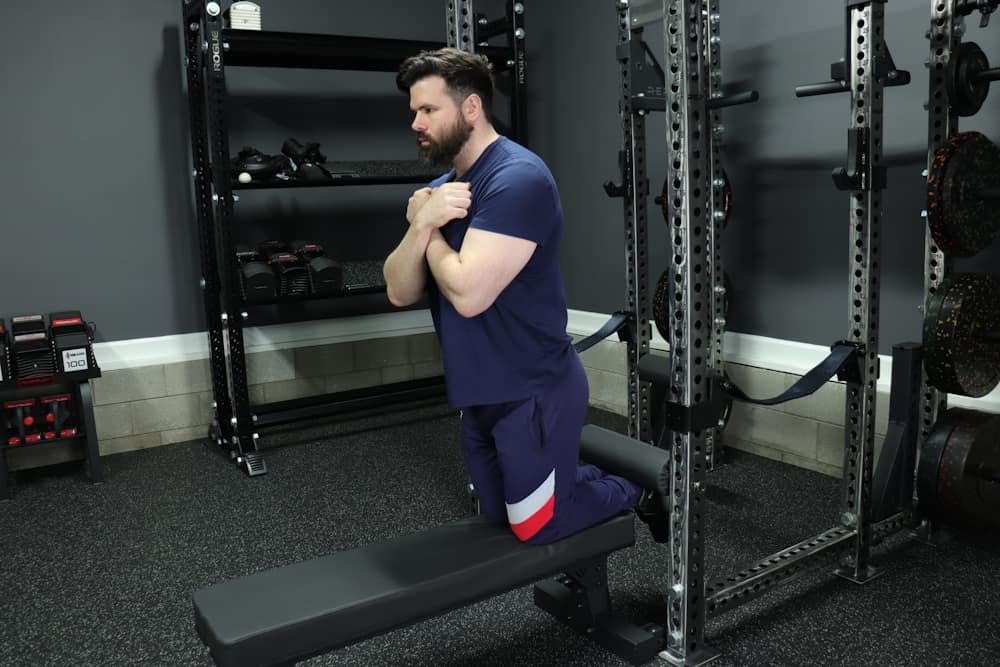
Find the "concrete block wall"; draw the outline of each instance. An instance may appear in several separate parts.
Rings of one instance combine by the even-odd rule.
[[[206,437],[212,416],[212,394],[208,359],[107,371],[92,383],[100,453],[107,455]],[[441,351],[433,332],[412,335],[258,352],[246,355],[251,404],[268,403],[438,375],[442,373]],[[844,385],[832,381],[812,396],[779,406],[765,407],[736,403],[723,438],[723,445],[835,476],[841,475],[844,446]],[[581,355],[589,382],[591,405],[619,415],[627,414],[625,343],[605,339]],[[736,383],[752,396],[766,397],[778,394],[799,378],[793,374],[731,363],[726,368]],[[887,427],[888,395],[880,392],[876,409],[876,450],[880,447]]]
[[[202,360],[107,371],[102,377],[92,381],[96,424],[101,455],[107,455],[206,437],[212,417],[212,395],[209,361]],[[266,403],[434,376],[442,373],[440,350],[434,333],[422,334],[253,353],[246,355],[251,404]]]
[[[207,435],[212,416],[212,395],[209,360],[199,360],[108,371],[92,382],[96,425],[101,455],[107,455],[201,438]],[[440,348],[434,333],[356,341],[247,354],[249,396],[252,404],[267,403],[439,375],[443,372]],[[582,356],[591,390],[591,405],[618,414],[626,414],[625,345],[615,341],[601,341]]]
[[[829,381],[813,395],[776,406],[756,406],[736,401],[723,437],[723,445],[837,477],[842,476],[845,441],[845,384]],[[778,395],[799,379],[797,375],[736,364],[727,364],[727,371],[734,382],[750,396],[764,398]],[[876,462],[888,425],[889,394],[879,391],[876,402],[875,427],[875,446]]]
[[[626,344],[612,340],[605,340],[598,343],[583,353],[581,357],[589,383],[591,405],[616,414],[627,415],[628,409],[626,371]]]
[[[101,455],[107,455],[206,437],[212,417],[212,394],[209,360],[199,360],[108,371],[92,382],[96,425]],[[434,333],[419,334],[259,352],[246,355],[251,404],[267,403],[439,375],[443,372],[440,348]],[[625,344],[606,339],[582,355],[590,387],[591,405],[622,415],[627,412]]]

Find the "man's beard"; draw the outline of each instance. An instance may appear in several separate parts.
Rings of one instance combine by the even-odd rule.
[[[434,165],[440,165],[451,164],[455,158],[467,142],[473,130],[472,125],[465,123],[463,118],[459,117],[453,127],[437,141],[423,134],[418,134],[418,155],[419,159]],[[426,147],[419,144],[420,138],[429,142]]]

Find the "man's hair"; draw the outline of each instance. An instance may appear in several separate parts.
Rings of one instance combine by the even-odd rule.
[[[433,51],[423,51],[417,55],[406,59],[401,65],[396,78],[396,84],[400,91],[407,93],[416,82],[429,76],[437,75],[444,79],[449,94],[459,105],[471,94],[477,94],[481,99],[487,118],[491,118],[494,85],[491,65],[485,57],[448,47]]]

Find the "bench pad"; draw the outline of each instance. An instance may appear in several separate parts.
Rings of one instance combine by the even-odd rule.
[[[573,568],[634,543],[633,513],[626,512],[551,545],[531,546],[521,543],[506,526],[491,525],[484,517],[474,517],[399,538],[261,572],[209,586],[193,593],[196,629],[220,667],[245,667],[288,664],[456,609]]]

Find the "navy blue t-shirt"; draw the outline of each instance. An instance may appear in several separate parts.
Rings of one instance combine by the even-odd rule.
[[[455,407],[501,403],[533,397],[563,372],[573,355],[572,340],[566,331],[567,317],[565,290],[559,266],[559,249],[563,222],[560,202],[553,175],[538,156],[513,141],[502,137],[490,144],[460,180],[471,184],[471,203],[467,217],[453,220],[440,229],[451,248],[459,252],[469,227],[531,240],[538,245],[525,267],[483,313],[471,318],[462,317],[439,290],[431,273],[428,283],[431,312],[441,346],[449,401]],[[454,169],[431,183],[434,188],[455,178]]]

